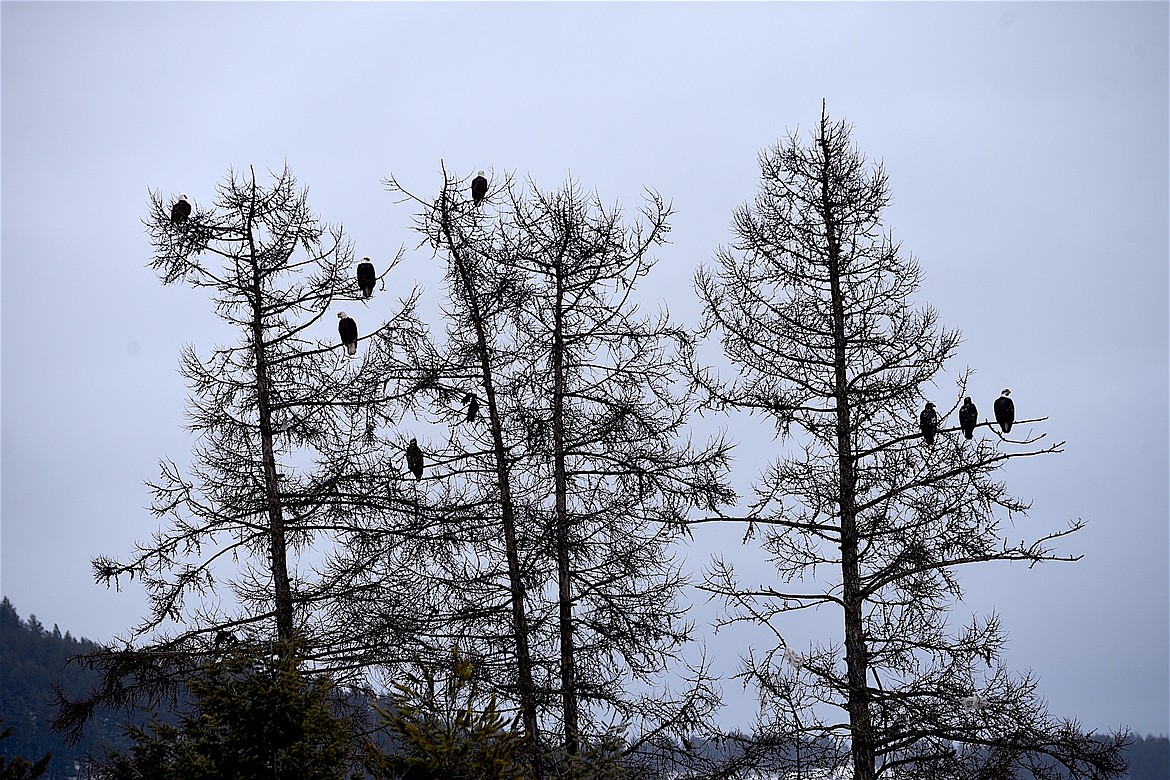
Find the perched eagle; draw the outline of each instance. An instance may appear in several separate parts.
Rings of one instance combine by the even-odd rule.
[[[470,422],[474,421],[477,415],[479,407],[479,403],[475,395],[471,393],[467,393],[463,399],[463,403],[467,408],[466,422]]]
[[[338,330],[342,342],[345,346],[349,355],[355,354],[357,350],[358,333],[355,321],[347,316],[345,312],[338,312],[339,321]]]
[[[966,439],[972,439],[974,430],[977,425],[978,415],[977,407],[973,404],[971,397],[966,397],[962,406],[959,411],[959,422]]]
[[[993,408],[995,416],[1004,433],[1010,433],[1015,417],[1014,403],[1010,397],[1010,389],[1004,389],[1000,397],[995,400]]]
[[[185,222],[190,216],[192,212],[192,206],[187,200],[186,194],[180,194],[179,199],[172,205],[171,214],[171,220],[173,224],[179,224]]]
[[[933,445],[934,443],[938,425],[938,416],[933,403],[927,402],[924,409],[920,414],[920,427],[923,437],[928,445]]]
[[[358,285],[361,291],[363,299],[371,297],[374,288],[376,276],[374,267],[368,256],[362,258],[362,261],[358,264],[356,273]]]
[[[409,470],[413,473],[415,480],[420,480],[423,472],[423,454],[417,443],[416,439],[412,438],[406,450],[406,459]]]
[[[488,181],[484,175],[484,171],[480,170],[475,178],[471,181],[471,192],[474,204],[478,207],[486,196],[488,187]]]

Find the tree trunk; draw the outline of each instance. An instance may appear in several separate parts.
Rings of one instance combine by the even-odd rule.
[[[465,265],[457,249],[450,229],[447,193],[443,191],[443,227],[454,262],[464,289],[477,340],[477,349],[492,437],[508,569],[514,638],[517,658],[518,690],[521,708],[521,718],[531,752],[534,778],[540,780],[542,773],[535,689],[532,676],[532,665],[528,640],[528,628],[525,606],[526,591],[521,575],[515,526],[515,515],[511,494],[507,463],[507,452],[503,440],[502,426],[498,408],[483,316]]]
[[[579,745],[579,733],[576,689],[569,551],[569,527],[567,513],[567,480],[565,463],[564,420],[564,341],[562,314],[564,294],[561,259],[556,260],[555,280],[556,284],[552,359],[554,380],[552,419],[554,446],[556,541],[558,580],[560,658],[565,745],[566,752],[572,755],[577,753]]]
[[[247,223],[247,237],[253,274],[252,305],[252,343],[255,362],[255,381],[262,452],[270,542],[271,564],[278,638],[283,641],[289,641],[294,635],[292,598],[287,566],[287,548],[280,491],[274,451],[270,402],[268,394],[269,384],[262,323],[262,285],[260,264],[256,252],[252,227],[255,204],[255,180],[253,172],[253,196]]]
[[[852,427],[848,390],[847,353],[843,296],[841,287],[840,246],[830,189],[830,142],[825,137],[827,119],[823,114],[820,139],[822,154],[821,181],[822,210],[828,251],[834,348],[837,456],[839,485],[838,494],[841,528],[842,595],[848,692],[847,710],[849,714],[854,780],[875,780],[875,752],[870,715],[870,698],[867,685],[868,665],[863,626],[863,597],[861,593],[858,534],[856,520],[856,479],[851,437]]]

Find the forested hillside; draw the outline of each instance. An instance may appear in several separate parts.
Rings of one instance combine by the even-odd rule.
[[[105,745],[123,745],[121,713],[98,716],[86,729],[83,739],[74,745],[68,745],[61,735],[52,733],[51,720],[54,714],[52,685],[57,684],[67,693],[76,697],[88,689],[96,680],[96,675],[76,664],[67,663],[70,657],[95,650],[100,646],[91,640],[74,638],[67,630],[63,635],[56,624],[49,630],[32,614],[24,621],[6,596],[0,604],[0,718],[5,729],[11,728],[14,732],[0,744],[0,753],[6,756],[20,755],[32,762],[51,752],[53,756],[43,777],[51,779],[75,776],[75,762],[82,763],[89,752],[98,753]]]
[[[11,727],[14,733],[0,744],[0,755],[9,756],[20,755],[32,762],[49,752],[54,756],[45,775],[46,780],[61,780],[75,776],[75,762],[83,763],[89,753],[99,753],[104,746],[126,747],[128,743],[122,734],[121,715],[108,715],[91,723],[82,741],[71,746],[49,728],[54,713],[52,688],[54,681],[75,695],[94,681],[94,675],[76,664],[66,664],[69,657],[95,649],[99,646],[90,640],[74,638],[67,630],[64,634],[55,624],[51,630],[45,628],[33,614],[23,621],[6,596],[0,604],[0,716],[5,728]],[[1164,736],[1137,736],[1126,752],[1130,780],[1166,780],[1170,775],[1170,739]]]

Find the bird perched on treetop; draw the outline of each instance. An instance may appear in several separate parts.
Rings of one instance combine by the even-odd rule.
[[[420,480],[423,472],[423,454],[417,443],[416,439],[412,438],[406,450],[406,459],[409,470],[413,473],[415,480]]]
[[[1010,389],[1004,389],[1000,397],[995,400],[993,408],[995,416],[1004,433],[1009,433],[1014,422],[1015,412],[1013,400],[1010,397]]]
[[[171,220],[175,225],[186,221],[192,212],[192,206],[187,200],[186,194],[180,194],[179,199],[172,205],[171,214]]]
[[[356,275],[358,284],[363,298],[370,298],[374,288],[376,275],[374,267],[368,256],[364,256],[357,267]]]
[[[966,397],[962,406],[959,411],[959,422],[964,434],[965,438],[969,440],[973,438],[973,433],[977,424],[978,416],[977,408],[973,403],[971,397]]]
[[[920,414],[920,427],[923,437],[928,445],[934,444],[938,423],[938,416],[933,403],[927,402],[924,409]]]
[[[484,175],[484,171],[480,170],[475,178],[471,181],[471,192],[474,203],[478,208],[486,195],[488,186],[488,181]]]
[[[358,333],[355,321],[347,316],[345,312],[338,312],[339,322],[338,328],[340,337],[343,344],[346,348],[349,355],[355,354],[357,350]]]

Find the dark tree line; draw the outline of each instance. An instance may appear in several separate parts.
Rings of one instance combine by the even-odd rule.
[[[146,223],[161,280],[206,290],[239,341],[202,357],[188,345],[179,369],[190,383],[189,428],[198,438],[189,469],[165,459],[152,488],[162,529],[124,560],[95,559],[97,579],[113,586],[138,578],[151,599],[151,614],[115,647],[85,658],[104,675],[92,697],[63,701],[58,726],[78,731],[97,705],[171,696],[177,685],[228,655],[296,645],[300,664],[341,684],[388,689],[409,676],[456,688],[496,726],[514,717],[525,771],[532,777],[575,775],[600,764],[626,768],[649,761],[697,775],[727,775],[746,763],[799,772],[847,765],[854,777],[1001,777],[1020,769],[1040,778],[1116,776],[1125,735],[1099,741],[1048,715],[1031,676],[1010,674],[997,660],[1005,637],[994,616],[955,630],[946,619],[962,592],[956,571],[977,562],[1071,560],[1053,547],[1081,524],[1016,545],[1003,542],[1002,523],[1023,519],[1028,504],[1010,495],[997,475],[1011,459],[1060,452],[1024,418],[1010,440],[984,421],[967,441],[953,421],[971,375],[959,375],[953,405],[924,440],[918,411],[960,343],[932,309],[910,305],[921,278],[917,264],[881,230],[888,183],[851,145],[849,127],[823,115],[808,147],[794,137],[761,155],[762,191],[733,218],[733,243],[695,277],[705,316],[697,332],[641,308],[639,291],[669,233],[671,206],[650,190],[632,217],[571,181],[550,192],[507,175],[471,182],[443,169],[437,195],[415,193],[391,176],[384,184],[413,213],[419,253],[444,266],[444,297],[436,329],[424,324],[398,252],[374,272],[408,293],[393,301],[377,292],[342,229],[319,221],[287,169],[262,186],[254,175],[229,174],[211,203],[182,212],[154,193]],[[701,588],[725,602],[728,622],[753,621],[773,632],[777,645],[746,652],[743,676],[760,691],[763,713],[753,736],[725,735],[740,748],[719,762],[687,750],[688,737],[711,732],[719,698],[688,617],[688,581],[675,556],[692,522],[742,523],[776,564],[777,584],[745,588],[729,555],[716,554]],[[765,413],[788,445],[753,488],[756,498],[740,511],[729,483],[730,442],[691,442],[688,419],[703,410]],[[841,611],[841,637],[798,645],[785,634],[784,614],[823,606]],[[698,361],[703,339],[717,339],[733,379]],[[434,690],[400,688],[402,708],[429,716]]]

